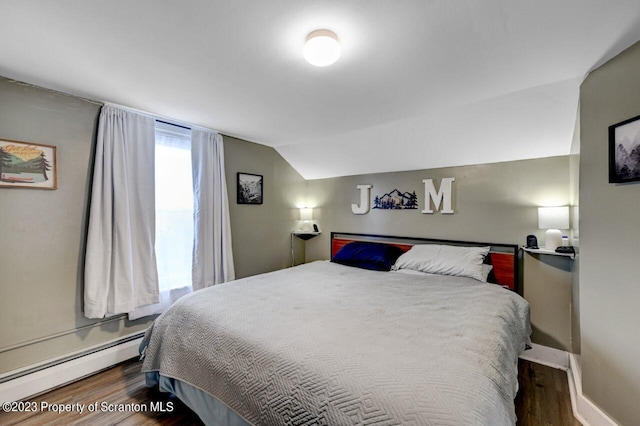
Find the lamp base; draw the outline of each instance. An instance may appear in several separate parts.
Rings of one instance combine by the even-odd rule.
[[[562,245],[562,234],[560,230],[556,229],[548,229],[545,234],[545,249],[555,251],[556,248]]]

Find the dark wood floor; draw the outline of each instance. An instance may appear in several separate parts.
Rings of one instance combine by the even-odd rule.
[[[145,388],[143,376],[140,372],[140,361],[132,360],[85,379],[49,392],[28,401],[30,408],[37,407],[37,412],[8,413],[0,412],[0,425],[66,425],[202,425],[198,417],[180,402],[163,394]],[[515,403],[519,426],[536,426],[540,425],[573,426],[581,425],[572,415],[566,372],[521,360],[519,365],[520,377],[520,390]],[[72,409],[74,411],[64,414],[59,414],[53,411],[41,411],[42,403],[59,404],[56,408]],[[104,407],[99,406],[96,412],[88,412],[89,405],[96,402],[108,404]],[[83,404],[85,408],[81,415],[74,404]],[[150,411],[141,411],[142,407],[150,408]],[[151,403],[155,404],[155,410],[151,410]],[[140,404],[123,406],[117,404]],[[117,411],[120,407],[125,411]],[[66,407],[61,404],[71,404]]]
[[[571,405],[567,375],[565,371],[560,370],[527,361],[519,360],[519,380],[520,388],[515,401],[518,425],[527,426],[547,425],[562,426],[581,426],[580,422],[574,418]]]

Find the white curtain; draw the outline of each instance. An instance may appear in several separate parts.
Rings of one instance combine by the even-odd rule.
[[[194,199],[194,233],[192,283],[194,290],[229,281],[235,279],[232,249],[229,210],[224,163],[223,141],[220,134],[209,131],[192,129],[192,160]]]
[[[95,160],[85,264],[84,303],[84,313],[87,318],[102,318],[106,315],[132,312],[137,307],[158,302],[158,281],[155,252],[155,209],[154,176],[155,122],[154,118],[110,105],[104,105],[100,115]]]

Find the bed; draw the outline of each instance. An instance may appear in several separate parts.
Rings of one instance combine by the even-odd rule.
[[[211,287],[183,297],[149,327],[142,346],[146,384],[174,394],[197,413],[206,425],[515,425],[514,399],[517,391],[517,358],[530,343],[529,305],[516,293],[518,280],[518,246],[339,233],[331,233],[332,261],[319,261]],[[447,249],[465,254],[451,263]],[[423,253],[437,253],[434,258],[422,263]],[[475,264],[482,250],[481,267]],[[460,269],[459,265],[468,261],[471,266]]]

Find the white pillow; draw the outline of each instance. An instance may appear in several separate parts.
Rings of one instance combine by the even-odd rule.
[[[423,245],[415,245],[408,251],[400,256],[391,270],[410,269],[430,273],[470,277],[483,282],[483,270],[482,266],[485,256],[488,254],[490,247],[467,247],[443,245],[436,245],[427,244]]]
[[[432,276],[435,274],[409,269],[399,269],[397,270],[392,270],[391,272],[401,273],[409,275],[415,275]],[[493,265],[483,264],[482,267],[482,279],[479,281],[487,282],[489,274],[493,268]]]

